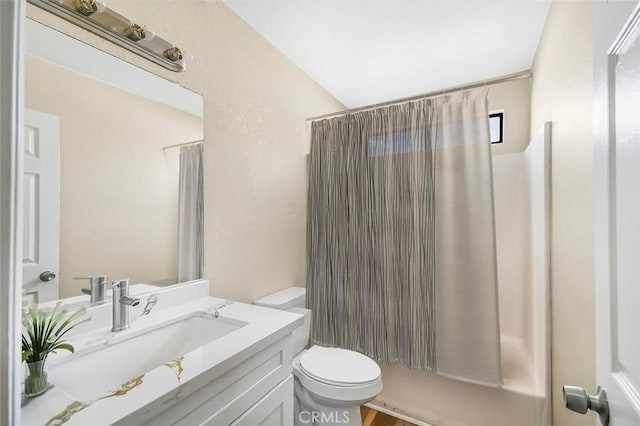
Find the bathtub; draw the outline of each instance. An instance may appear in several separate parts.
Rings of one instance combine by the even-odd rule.
[[[499,298],[503,386],[491,387],[451,379],[431,373],[413,370],[397,365],[382,366],[384,390],[370,405],[384,411],[396,413],[421,425],[448,426],[546,426],[551,424],[549,346],[550,192],[550,123],[546,123],[523,153],[493,156]]]

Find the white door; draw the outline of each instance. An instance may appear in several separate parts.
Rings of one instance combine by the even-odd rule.
[[[597,383],[606,390],[610,412],[610,424],[614,426],[640,426],[640,4],[634,1],[593,2],[594,84],[594,173],[596,304],[596,333]],[[570,389],[569,401],[581,410],[598,409],[598,400],[591,398],[582,406],[574,388]]]
[[[60,206],[59,149],[59,117],[33,110],[25,109],[24,157],[23,262],[23,304],[39,303],[58,299],[59,239]]]

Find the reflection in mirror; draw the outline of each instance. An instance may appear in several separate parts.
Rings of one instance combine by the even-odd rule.
[[[89,281],[73,278],[108,275],[107,290],[114,279],[129,278],[132,284],[168,285],[178,282],[178,255],[180,147],[163,150],[164,147],[203,139],[203,123],[200,117],[104,83],[77,72],[27,54],[25,83],[26,93],[25,184],[24,303],[40,303],[55,299],[80,296],[82,287],[89,288]],[[86,295],[76,301],[90,301]]]

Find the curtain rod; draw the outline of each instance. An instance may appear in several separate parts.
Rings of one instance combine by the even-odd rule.
[[[173,148],[191,145],[203,144],[201,143],[205,142],[201,139],[202,140],[196,140],[194,141],[177,144],[172,145],[163,147],[162,150],[165,150]]]
[[[364,111],[386,106],[414,101],[463,90],[473,89],[474,88],[532,77],[531,71],[523,71],[491,79],[484,80],[431,92],[374,104],[345,110],[307,118],[306,121],[313,121],[321,119],[337,117],[343,115]]]

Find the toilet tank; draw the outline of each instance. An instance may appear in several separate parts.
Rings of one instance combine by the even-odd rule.
[[[311,317],[311,311],[305,308],[305,301],[306,289],[303,287],[291,287],[256,300],[254,305],[275,309],[297,313],[304,316],[304,324],[293,332],[293,344],[294,356],[301,352],[307,346],[309,338],[310,323]]]

